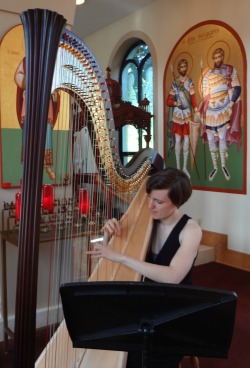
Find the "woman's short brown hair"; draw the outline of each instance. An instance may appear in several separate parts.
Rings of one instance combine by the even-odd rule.
[[[191,183],[187,175],[182,171],[176,168],[168,168],[164,169],[153,174],[148,180],[146,186],[146,191],[149,195],[152,190],[167,189],[169,190],[168,196],[174,205],[178,208],[186,202],[190,197],[192,193],[192,188]]]

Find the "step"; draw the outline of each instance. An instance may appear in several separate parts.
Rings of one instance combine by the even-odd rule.
[[[215,261],[215,256],[214,247],[205,245],[200,244],[198,255],[195,262],[195,266],[211,262]]]

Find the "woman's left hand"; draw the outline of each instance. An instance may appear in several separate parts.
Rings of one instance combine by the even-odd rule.
[[[123,255],[120,253],[113,251],[109,246],[105,246],[100,243],[95,243],[94,247],[93,245],[93,250],[88,251],[84,254],[90,255],[93,259],[105,258],[114,262],[121,262]]]

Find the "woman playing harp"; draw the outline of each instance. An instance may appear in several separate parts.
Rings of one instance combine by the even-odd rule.
[[[146,186],[146,191],[148,195],[148,206],[151,216],[154,221],[149,252],[145,262],[117,252],[113,250],[108,246],[99,243],[95,244],[93,250],[88,252],[93,258],[105,258],[109,260],[126,266],[141,274],[148,281],[167,283],[187,284],[191,284],[192,280],[192,271],[197,254],[202,234],[201,230],[197,223],[188,216],[181,213],[179,209],[189,198],[192,192],[192,188],[189,179],[186,174],[179,170],[174,168],[168,168],[152,175],[148,180]],[[149,366],[156,368],[160,367],[176,368],[183,357],[177,356],[156,355],[152,354],[149,359]],[[105,235],[104,239],[108,239],[114,235],[119,236],[121,231],[120,224],[125,218],[124,216],[119,222],[114,218],[110,220],[105,224],[104,229]],[[140,366],[141,362],[141,353],[128,353],[127,368],[135,368]]]

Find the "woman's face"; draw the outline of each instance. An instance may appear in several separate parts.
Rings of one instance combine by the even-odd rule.
[[[173,214],[177,207],[173,203],[170,199],[168,195],[169,190],[167,189],[161,189],[157,190],[153,189],[148,195],[148,207],[150,211],[152,218],[156,220],[162,220],[166,219]]]

